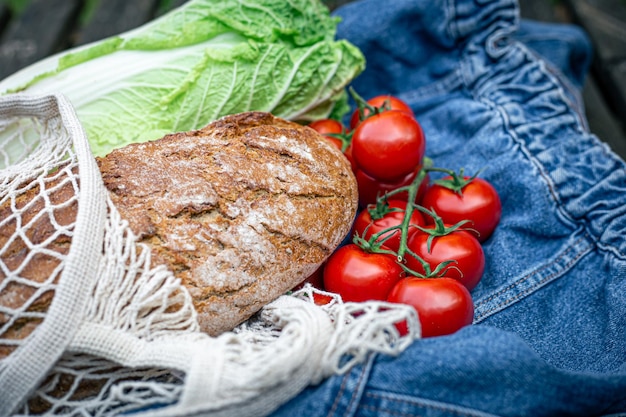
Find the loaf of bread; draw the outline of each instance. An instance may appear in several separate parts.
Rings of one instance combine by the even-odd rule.
[[[168,135],[156,141],[129,145],[97,160],[105,186],[122,218],[128,221],[131,229],[152,251],[152,265],[163,264],[179,277],[192,296],[202,330],[215,336],[246,320],[264,305],[291,289],[314,272],[348,234],[356,212],[358,199],[356,183],[347,160],[312,129],[260,112],[249,112],[226,117],[196,131]],[[35,283],[60,277],[59,260],[53,253],[66,254],[71,244],[71,226],[75,221],[78,206],[72,182],[67,180],[74,172],[61,175],[57,170],[47,187],[50,198],[57,205],[52,216],[36,216],[43,209],[44,199],[37,185],[22,194],[15,202],[17,208],[27,208],[22,222],[35,218],[33,226],[24,233],[33,246],[44,244],[51,255],[41,254],[30,260],[21,274]],[[18,268],[29,256],[29,248],[22,239],[14,239],[17,222],[13,219],[10,199],[0,204],[0,220],[11,219],[0,231],[0,247],[8,248],[0,254],[0,260],[11,270]],[[2,339],[23,339],[35,329],[41,319],[27,319],[15,323],[6,330],[9,315],[0,314],[0,325],[6,328],[0,336],[0,358],[7,356],[15,347],[1,344]],[[0,306],[16,309],[30,298],[37,287],[14,283],[0,292]],[[46,311],[54,295],[47,291],[28,307],[29,311]],[[68,231],[50,239],[56,229],[52,222],[68,226]],[[0,285],[6,277],[0,268]]]
[[[196,131],[168,135],[157,141],[130,145],[112,152],[98,161],[105,185],[122,217],[129,221],[131,230],[152,249],[153,262],[167,265],[182,281],[192,296],[202,330],[212,335],[220,334],[248,318],[266,304],[292,288],[317,269],[349,232],[357,207],[358,200],[356,183],[347,160],[312,129],[260,112],[249,112],[226,117]]]
[[[14,198],[1,198],[0,211],[0,261],[3,265],[0,269],[0,325],[0,359],[6,357],[15,349],[16,345],[2,343],[3,339],[16,341],[26,339],[42,321],[42,316],[47,310],[55,293],[51,290],[42,291],[46,283],[51,287],[57,284],[61,274],[61,256],[68,254],[71,243],[71,231],[76,220],[77,208],[77,199],[71,179],[76,173],[68,169],[59,169],[47,177],[45,192],[39,182],[28,188]],[[6,280],[5,270],[14,271],[19,270],[20,280]],[[18,317],[8,313],[14,310],[26,310],[30,317]],[[45,251],[31,252],[34,247],[45,248]],[[51,206],[56,208],[50,213],[45,211]],[[67,230],[59,232],[59,226],[67,228]],[[16,236],[17,229],[21,231],[21,235]],[[22,212],[21,216],[15,215],[16,212]]]

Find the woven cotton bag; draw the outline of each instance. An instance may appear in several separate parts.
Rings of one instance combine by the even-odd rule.
[[[150,251],[140,244],[109,199],[84,132],[69,102],[61,95],[32,96],[17,94],[0,97],[0,206],[6,209],[0,213],[0,349],[6,354],[0,361],[0,415],[120,415],[179,416],[197,414],[221,416],[266,416],[310,384],[318,383],[328,376],[344,372],[373,352],[399,354],[420,332],[414,309],[386,303],[344,303],[337,297],[322,307],[314,304],[315,289],[309,286],[271,302],[249,321],[216,338],[200,332],[190,295],[172,273],[162,266],[151,265]],[[28,265],[34,258],[44,259],[58,266],[46,277],[34,275]],[[67,225],[56,221],[55,212],[68,204],[78,204],[76,220]],[[55,232],[42,243],[30,238],[41,220],[52,226]],[[26,254],[17,266],[5,260],[18,240],[27,246]],[[50,250],[49,243],[56,238],[72,241],[66,253]],[[74,194],[61,202],[54,196],[61,184],[73,186]],[[409,334],[400,336],[393,323],[407,321]],[[19,197],[29,192],[37,196],[24,206]],[[36,308],[46,297],[52,300],[46,310]],[[32,212],[36,203],[40,208],[33,217]]]

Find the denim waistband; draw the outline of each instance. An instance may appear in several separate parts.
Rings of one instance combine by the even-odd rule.
[[[543,61],[538,61],[532,52],[520,43],[508,43],[498,48],[490,47],[496,44],[492,35],[486,43],[488,54],[483,54],[480,49],[474,50],[470,47],[465,66],[469,60],[472,68],[483,68],[485,72],[461,69],[465,87],[479,100],[492,108],[500,114],[505,129],[509,132],[514,143],[519,146],[519,152],[531,161],[548,190],[564,220],[585,228],[603,249],[612,251],[623,260],[626,255],[626,206],[623,199],[626,194],[626,176],[624,161],[611,152],[608,146],[586,131],[583,110],[571,101],[561,83]],[[494,64],[489,55],[489,50],[500,55],[500,59]]]

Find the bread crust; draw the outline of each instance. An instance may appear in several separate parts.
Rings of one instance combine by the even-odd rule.
[[[141,242],[147,244],[151,251],[153,265],[163,264],[179,277],[192,296],[202,330],[214,336],[231,329],[248,318],[264,305],[291,289],[315,271],[349,232],[357,207],[358,200],[356,183],[348,161],[312,129],[274,117],[268,113],[250,112],[225,117],[197,131],[173,134],[152,142],[129,145],[97,160],[106,187],[117,209]],[[55,222],[70,226],[68,232],[48,240],[55,231],[49,216],[36,217],[44,207],[42,193],[37,185],[17,198],[16,207],[29,207],[22,215],[22,224],[38,218],[25,235],[34,245],[46,241],[48,250],[67,255],[71,242],[71,233],[78,209],[73,184],[59,176],[60,169],[48,182],[51,203],[58,204],[54,212]],[[21,274],[34,282],[44,282],[54,273],[54,283],[60,275],[59,258],[48,256],[29,257],[30,247],[18,238],[1,255],[1,261],[12,271],[29,259]],[[26,303],[35,289],[28,285],[15,283],[6,287],[0,296],[0,305],[16,309]],[[24,339],[37,327],[41,320],[32,318],[18,321],[0,335],[0,339]],[[30,304],[29,311],[47,311],[54,291],[47,291]],[[0,245],[5,246],[15,231],[16,221],[12,219],[0,231]],[[11,202],[7,201],[0,206],[0,219],[11,219],[12,213]],[[9,355],[16,347],[0,344],[0,359]],[[0,313],[0,325],[6,324],[10,317]],[[0,270],[0,283],[6,278]]]
[[[225,117],[197,131],[172,134],[156,141],[125,146],[98,160],[104,182],[117,209],[140,240],[151,248],[153,263],[164,264],[181,280],[192,296],[202,330],[214,336],[231,329],[251,316],[264,305],[291,289],[316,270],[349,233],[358,203],[356,182],[347,159],[312,129],[260,112],[248,112]]]
[[[2,223],[0,230],[0,246],[3,250],[0,257],[3,266],[0,270],[0,305],[7,311],[25,311],[31,313],[45,312],[52,301],[54,290],[61,274],[60,267],[61,257],[68,254],[72,239],[71,235],[77,212],[77,202],[73,185],[64,169],[59,169],[47,176],[45,183],[45,192],[39,183],[34,183],[13,199],[6,199],[0,206],[0,219]],[[11,323],[13,314],[0,312],[0,359],[6,357],[16,349],[17,345],[2,344],[2,340],[24,340],[37,328],[43,319],[35,316],[22,317]],[[5,281],[7,277],[4,272],[4,268],[11,271],[20,270],[20,280]],[[31,253],[34,247],[45,248],[46,252]],[[55,207],[49,214],[41,215],[46,207]],[[44,293],[39,287],[44,285],[51,286]],[[18,226],[22,232],[20,236],[14,236]],[[55,228],[61,225],[67,229],[60,232]],[[20,215],[16,216],[13,211],[20,211]]]

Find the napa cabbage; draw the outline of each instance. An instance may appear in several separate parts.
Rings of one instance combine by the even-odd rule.
[[[0,81],[0,95],[21,92],[36,94],[61,93],[72,103],[85,130],[94,155],[102,155],[129,143],[156,139],[168,133],[197,129],[224,115],[253,110],[266,111],[287,119],[304,122],[326,117],[338,117],[347,110],[345,86],[363,70],[366,61],[360,51],[346,40],[335,40],[338,21],[319,0],[191,0],[182,6],[134,30],[93,43],[71,49],[36,63]]]

